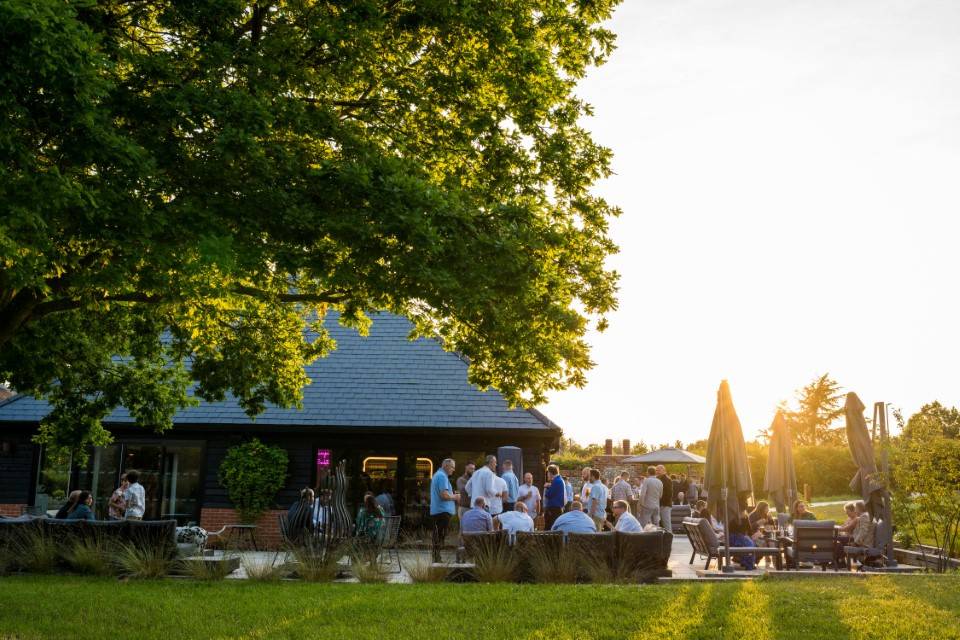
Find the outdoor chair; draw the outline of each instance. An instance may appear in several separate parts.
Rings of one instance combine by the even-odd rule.
[[[692,518],[684,520],[683,524],[693,547],[693,551],[689,564],[693,564],[696,556],[706,557],[706,563],[703,569],[708,570],[712,561],[716,558],[718,570],[722,568],[723,559],[726,554],[726,548],[708,521],[702,518]],[[757,547],[731,547],[729,551],[732,557],[749,555],[760,556],[774,556],[779,566],[779,561],[780,552],[779,548]]]
[[[498,546],[507,546],[508,542],[508,537],[507,532],[503,530],[489,532],[477,532],[463,533],[464,553],[465,557],[469,559],[475,559],[479,553],[490,552],[494,551]]]
[[[825,571],[828,565],[838,570],[835,523],[831,520],[822,521],[806,520],[795,520],[794,525],[793,545],[786,548],[786,553],[794,568],[799,568],[800,563],[810,563],[814,565],[818,565]]]
[[[515,534],[514,548],[516,552],[525,553],[530,549],[535,548],[542,548],[554,551],[559,554],[563,548],[564,536],[562,531],[538,531],[528,532],[520,531]]]
[[[393,573],[401,573],[402,569],[399,548],[399,538],[401,527],[401,516],[390,516],[385,518],[383,531],[380,542],[381,547],[379,556],[382,565],[386,565],[391,564],[391,557],[396,559],[397,570]],[[382,561],[386,558],[386,562]]]
[[[673,505],[671,511],[671,526],[672,532],[679,533],[684,532],[683,522],[693,514],[690,506],[686,504],[680,504],[678,505]],[[631,512],[635,514],[637,512]]]
[[[615,537],[613,532],[593,533],[571,533],[566,533],[566,545],[578,561],[587,561],[614,570]]]
[[[622,575],[635,575],[642,581],[656,578],[662,575],[669,575],[667,566],[672,544],[673,535],[665,531],[651,531],[649,532],[614,532],[614,539],[615,544],[614,565]]]
[[[553,531],[516,532],[512,551],[520,558],[521,572],[528,576],[532,574],[532,566],[535,558],[550,558],[562,562],[562,556],[564,548],[564,535],[562,531]]]

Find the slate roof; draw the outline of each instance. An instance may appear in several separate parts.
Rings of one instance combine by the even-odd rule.
[[[220,402],[201,401],[199,406],[181,410],[174,417],[174,425],[264,425],[368,427],[521,429],[554,431],[560,428],[536,410],[510,409],[502,395],[495,390],[482,391],[467,382],[467,363],[456,354],[445,351],[435,339],[407,340],[412,325],[406,318],[386,313],[375,313],[368,337],[360,337],[355,331],[339,326],[336,314],[329,314],[324,324],[337,342],[337,349],[327,357],[319,359],[306,369],[313,383],[304,388],[303,409],[283,409],[271,405],[252,422],[233,397]],[[49,412],[49,403],[23,394],[19,394],[0,403],[0,422],[38,422]],[[126,424],[134,422],[125,408],[117,408],[104,422],[110,424]]]

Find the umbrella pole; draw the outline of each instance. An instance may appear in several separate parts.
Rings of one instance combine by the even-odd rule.
[[[888,489],[890,481],[890,471],[888,455],[888,447],[889,441],[887,414],[887,403],[879,403],[879,423],[881,451],[881,468],[884,478],[885,487],[882,493],[883,516],[886,520],[885,530],[887,534],[884,540],[883,552],[887,560],[887,566],[898,566],[895,556],[892,537],[893,531],[891,496]]]
[[[728,490],[726,468],[726,454],[728,439],[724,437],[721,444],[721,471],[723,482],[721,493],[721,499],[723,503],[723,513],[725,556],[724,564],[722,568],[722,573],[733,573],[734,569],[731,562],[730,547],[729,515],[728,500]],[[722,399],[719,404],[720,420],[720,425],[724,425],[723,414],[724,409]],[[725,430],[721,435],[726,436]]]

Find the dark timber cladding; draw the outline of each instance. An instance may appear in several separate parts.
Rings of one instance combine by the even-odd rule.
[[[186,521],[197,518],[201,508],[231,508],[229,499],[217,480],[219,465],[229,447],[253,436],[284,448],[290,457],[288,484],[277,497],[279,507],[291,503],[300,488],[315,484],[319,473],[340,460],[346,460],[353,501],[360,501],[365,490],[390,494],[400,509],[421,509],[427,497],[429,477],[444,457],[454,457],[460,473],[464,464],[506,445],[522,447],[524,467],[542,486],[544,463],[558,445],[561,430],[536,410],[511,409],[497,390],[481,391],[467,382],[467,363],[431,339],[408,340],[412,326],[405,318],[377,312],[367,338],[340,326],[334,313],[324,323],[337,342],[337,350],[306,369],[312,383],[305,388],[302,410],[271,407],[252,421],[233,398],[183,409],[175,416],[173,429],[161,435],[135,427],[129,413],[121,407],[104,421],[116,439],[113,445],[93,451],[86,466],[50,460],[29,440],[50,407],[45,402],[20,394],[0,403],[0,505],[33,505],[36,510],[57,504],[70,489],[95,489],[98,509],[105,504],[122,470],[133,467],[148,475],[148,493],[153,490],[155,516],[170,515]]]

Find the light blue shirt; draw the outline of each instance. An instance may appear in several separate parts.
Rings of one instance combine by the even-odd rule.
[[[597,533],[596,526],[592,519],[584,512],[578,510],[574,510],[563,514],[558,517],[551,528],[551,530],[558,530],[567,533]]]
[[[430,510],[431,515],[437,515],[443,513],[447,513],[453,516],[456,512],[456,505],[454,500],[450,499],[445,499],[441,496],[443,491],[447,491],[453,493],[452,486],[446,472],[441,468],[435,473],[431,482],[431,487]]]
[[[605,517],[608,490],[604,484],[598,480],[590,484],[590,494],[586,507],[588,515],[592,517]]]
[[[519,482],[517,477],[514,472],[511,470],[503,473],[501,477],[506,482],[508,495],[507,502],[516,503],[519,489]]]
[[[462,533],[467,533],[486,532],[493,531],[493,525],[492,516],[484,510],[475,507],[465,511],[460,520],[460,529]]]

